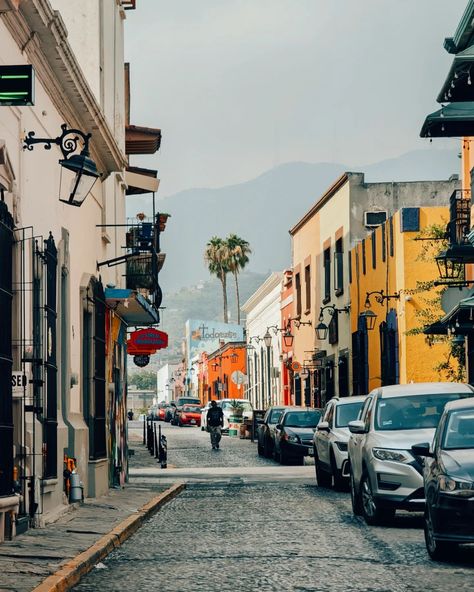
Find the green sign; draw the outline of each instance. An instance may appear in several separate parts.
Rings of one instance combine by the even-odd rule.
[[[25,106],[34,105],[34,71],[32,65],[5,66],[0,64],[0,106]]]

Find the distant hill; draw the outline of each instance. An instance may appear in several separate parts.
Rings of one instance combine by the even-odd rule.
[[[288,230],[314,203],[327,187],[344,171],[365,172],[367,181],[385,181],[447,179],[450,175],[459,171],[460,163],[456,151],[433,149],[410,152],[394,159],[387,160],[364,167],[330,163],[315,163],[293,162],[278,166],[249,181],[240,184],[214,189],[197,188],[187,190],[157,201],[157,208],[172,215],[162,239],[162,248],[167,254],[166,262],[160,277],[160,283],[166,292],[173,292],[184,286],[192,286],[209,277],[203,261],[203,253],[206,242],[213,235],[225,236],[232,231],[249,241],[253,250],[249,270],[258,273],[279,270],[289,266],[291,254]],[[127,199],[129,217],[140,211],[150,211],[150,201],[147,196]],[[165,306],[173,306],[173,302],[165,301]]]
[[[216,278],[208,281],[199,283],[190,287],[182,288],[175,293],[165,293],[164,304],[166,308],[161,312],[162,320],[160,328],[169,334],[169,348],[160,352],[159,359],[162,363],[171,360],[176,360],[179,356],[181,349],[181,342],[184,336],[185,323],[188,318],[208,320],[215,320],[222,321],[222,290],[221,285]],[[243,272],[239,279],[241,301],[242,305],[249,297],[265,280],[269,274],[261,274],[249,272]],[[230,322],[236,322],[236,308],[234,282],[229,278],[228,294],[229,304]]]

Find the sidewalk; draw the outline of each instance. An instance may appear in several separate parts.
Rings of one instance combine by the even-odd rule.
[[[0,592],[30,592],[39,585],[49,576],[62,569],[66,563],[99,542],[96,550],[108,542],[109,546],[114,545],[126,535],[131,528],[136,529],[137,525],[156,510],[157,496],[167,489],[168,485],[147,483],[146,485],[132,484],[126,485],[124,489],[110,490],[109,494],[100,498],[86,500],[84,504],[79,504],[71,507],[71,511],[61,516],[58,521],[41,529],[30,529],[26,533],[0,545]],[[137,442],[131,442],[139,456],[145,456]],[[114,531],[109,541],[103,536]],[[153,460],[148,454],[150,465],[154,465]]]

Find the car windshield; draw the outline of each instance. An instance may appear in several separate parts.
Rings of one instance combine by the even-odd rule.
[[[178,405],[193,404],[197,405],[200,404],[200,401],[194,398],[183,398],[178,400]]]
[[[335,425],[340,428],[347,427],[349,422],[357,419],[360,410],[363,404],[363,401],[354,403],[337,405],[336,410],[336,420]]]
[[[200,413],[201,411],[201,407],[196,405],[185,405],[183,406],[183,410],[184,412],[193,413]]]
[[[312,428],[316,427],[321,415],[320,411],[290,411],[285,415],[284,420],[284,425],[287,427],[303,427]]]
[[[428,394],[396,397],[378,398],[375,417],[375,428],[382,431],[399,430],[405,430],[429,428],[436,428],[441,414],[446,404],[451,401],[472,396],[471,392],[464,393]]]
[[[272,410],[269,416],[268,423],[273,424],[277,424],[283,412],[283,408],[277,408]]]
[[[463,409],[465,410],[452,411],[447,418],[443,441],[441,446],[443,450],[462,449],[474,449],[474,409]]]

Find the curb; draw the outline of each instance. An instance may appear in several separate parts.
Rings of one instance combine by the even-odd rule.
[[[162,506],[183,491],[186,487],[184,483],[176,483],[146,504],[129,517],[125,519],[85,551],[81,553],[74,558],[69,560],[57,571],[32,590],[32,592],[65,592],[69,590],[79,582],[81,578],[91,571],[95,565],[103,559],[112,551],[134,534],[146,520],[159,510]]]

